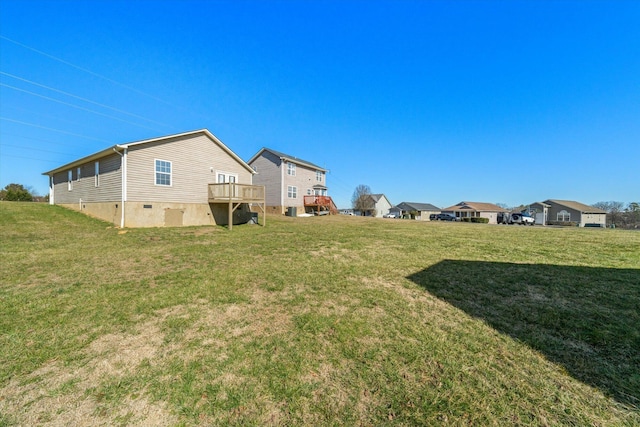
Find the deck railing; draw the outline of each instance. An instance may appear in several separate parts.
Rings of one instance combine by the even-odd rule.
[[[307,206],[329,206],[333,203],[331,197],[327,196],[313,195],[307,195],[305,196],[304,197],[304,205]]]
[[[265,187],[253,185],[234,183],[222,183],[218,184],[208,184],[208,197],[210,201],[224,202],[227,201],[249,202],[254,201],[264,201],[265,193]]]

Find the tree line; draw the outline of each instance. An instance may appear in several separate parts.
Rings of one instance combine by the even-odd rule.
[[[607,224],[617,228],[634,229],[640,229],[640,202],[632,202],[625,204],[624,202],[614,201],[603,201],[593,204],[592,206],[607,212]]]
[[[0,192],[0,200],[9,201],[34,201],[39,202],[48,201],[48,195],[43,197],[38,195],[32,187],[25,186],[21,184],[11,183],[4,187]]]

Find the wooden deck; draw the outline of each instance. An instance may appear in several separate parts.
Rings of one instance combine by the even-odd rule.
[[[235,183],[221,183],[219,184],[208,184],[208,197],[209,203],[221,203],[228,204],[228,214],[229,222],[228,227],[231,231],[233,224],[233,212],[242,204],[251,204],[257,206],[262,212],[262,225],[264,225],[266,220],[265,211],[265,187],[261,186]]]
[[[327,214],[325,213],[333,214],[337,214],[338,212],[337,208],[331,197],[327,196],[313,195],[304,196],[304,203],[305,207],[311,207],[316,215]]]

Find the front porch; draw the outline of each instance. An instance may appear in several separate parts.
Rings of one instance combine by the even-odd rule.
[[[266,220],[265,209],[265,186],[252,185],[229,182],[230,183],[208,184],[208,203],[228,204],[228,227],[231,231],[233,224],[233,213],[240,205],[245,204],[256,206],[262,211],[262,221],[261,225],[265,225]]]

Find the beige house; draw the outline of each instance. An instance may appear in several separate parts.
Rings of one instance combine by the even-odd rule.
[[[472,218],[474,217],[485,218],[489,219],[488,223],[493,224],[497,224],[497,214],[506,210],[494,204],[479,202],[464,202],[464,201],[455,205],[442,209],[442,213],[450,213],[459,218]]]
[[[264,209],[264,187],[252,185],[253,169],[240,158],[208,130],[204,129],[184,133],[117,145],[43,173],[49,177],[50,193],[50,203],[71,208],[113,223],[121,227],[140,227],[224,224],[232,225],[256,219],[251,212],[251,204]]]
[[[326,185],[326,169],[305,160],[268,148],[262,148],[247,162],[256,173],[253,178],[253,183],[265,186],[267,211],[271,213],[295,215],[305,212],[312,213],[337,213],[337,209],[331,198],[327,195],[328,189]]]
[[[392,205],[388,199],[384,194],[370,194],[368,203],[366,204],[371,206],[371,210],[370,210],[365,214],[372,216],[378,217],[382,217],[390,212]]]
[[[558,225],[576,225],[582,227],[606,227],[606,211],[574,201],[549,199],[542,202],[537,202],[530,205],[530,209],[535,213],[536,223],[545,225],[549,224]]]

